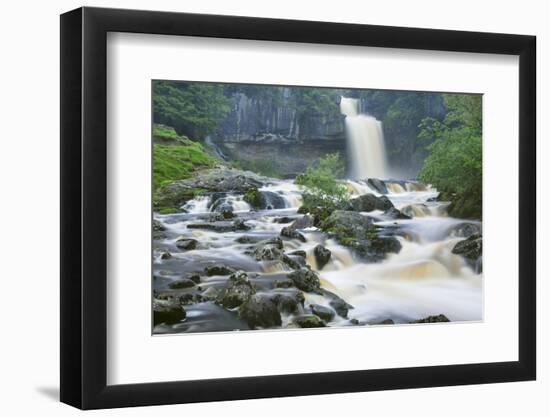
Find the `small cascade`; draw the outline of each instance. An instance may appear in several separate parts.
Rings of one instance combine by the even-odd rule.
[[[345,122],[348,147],[348,154],[351,162],[350,171],[350,177],[354,179],[364,179],[368,177],[381,178],[387,178],[387,162],[385,146],[382,127],[382,123],[375,118],[368,115],[359,113],[359,104],[357,99],[342,97],[340,104],[341,113],[346,116]]]

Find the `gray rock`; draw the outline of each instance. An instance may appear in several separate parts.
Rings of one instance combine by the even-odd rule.
[[[161,254],[161,259],[165,260],[170,259],[172,258],[172,254],[170,252],[166,251]]]
[[[293,281],[295,286],[299,289],[306,292],[319,292],[320,288],[320,281],[318,275],[313,271],[309,269],[304,267],[291,273],[286,276]]]
[[[293,323],[297,326],[301,328],[315,328],[326,327],[325,323],[317,316],[315,315],[304,315],[302,316],[296,317],[293,321]]]
[[[153,299],[153,316],[154,326],[162,323],[169,324],[174,324],[180,322],[186,318],[186,312],[180,304],[173,301],[165,300]]]
[[[310,306],[314,315],[318,316],[320,318],[325,321],[329,321],[333,319],[335,316],[335,312],[330,308],[317,304],[313,304]]]
[[[390,200],[385,196],[378,197],[373,194],[364,194],[350,200],[349,203],[349,209],[354,211],[363,212],[369,212],[375,210],[380,210],[384,211],[388,210],[393,207],[394,207]]]
[[[303,242],[306,242],[306,237],[298,230],[300,230],[314,226],[314,217],[309,215],[305,215],[295,220],[288,226],[284,227],[281,231],[281,235],[288,238],[293,239],[297,239]]]
[[[411,216],[408,215],[393,207],[384,212],[384,215],[391,218],[392,219],[411,219]]]
[[[450,321],[445,315],[441,314],[439,315],[435,316],[429,316],[425,318],[409,322],[412,323],[429,323],[446,322],[450,322]]]
[[[471,265],[475,265],[475,264],[478,259],[482,254],[482,236],[479,234],[474,234],[464,240],[457,243],[452,250],[452,253],[460,255],[464,257]]]
[[[316,245],[313,251],[317,263],[318,269],[321,269],[330,261],[331,257],[331,251],[323,246],[321,245]]]
[[[234,269],[221,264],[213,264],[215,265],[210,265],[205,267],[205,272],[207,276],[222,275],[229,275],[234,273],[235,271]]]
[[[196,223],[188,224],[186,228],[193,229],[200,229],[209,230],[220,233],[225,233],[234,231],[245,230],[250,230],[249,225],[248,227],[242,219],[238,219],[232,222],[230,221],[216,221],[212,222]]]
[[[381,194],[388,194],[388,191],[386,186],[384,182],[381,180],[374,178],[370,178],[367,180],[367,184]]]
[[[182,279],[169,284],[169,288],[174,289],[180,289],[193,287],[195,286],[195,282],[190,279]]]
[[[176,245],[179,249],[184,250],[192,250],[197,248],[198,242],[196,239],[180,237],[176,242]]]
[[[282,322],[280,313],[278,308],[274,301],[267,296],[257,294],[252,296],[239,307],[239,317],[246,322],[252,328],[268,328],[281,326]]]
[[[234,308],[239,306],[248,300],[251,296],[255,294],[255,290],[250,282],[247,274],[242,271],[238,271],[230,276],[222,292],[218,298],[219,302],[226,308]]]

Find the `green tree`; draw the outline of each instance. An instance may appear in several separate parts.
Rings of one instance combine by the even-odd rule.
[[[341,207],[348,198],[348,193],[346,187],[338,182],[337,178],[342,176],[344,172],[344,163],[338,153],[333,153],[321,158],[315,167],[308,167],[306,171],[297,177],[295,183],[304,187],[303,200],[303,205],[309,209],[320,207],[331,210]]]
[[[419,139],[431,142],[427,147],[430,153],[425,162],[418,176],[421,181],[432,184],[443,192],[443,198],[451,198],[450,214],[457,217],[474,218],[481,219],[482,213],[482,99],[480,95],[453,94],[445,94],[444,98],[447,114],[442,122],[429,118],[424,119],[420,125]]]
[[[224,86],[220,84],[194,83],[171,81],[153,81],[153,122],[174,127],[178,134],[183,135],[196,139],[202,139],[207,135],[214,131],[230,110],[230,101],[224,94]]]

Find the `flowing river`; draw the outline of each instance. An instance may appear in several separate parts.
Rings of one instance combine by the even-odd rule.
[[[399,253],[388,253],[381,262],[366,262],[316,227],[307,227],[299,231],[305,239],[282,239],[284,253],[291,254],[305,252],[304,262],[318,273],[322,289],[329,293],[302,291],[304,298],[298,309],[282,313],[282,323],[275,328],[293,327],[291,323],[295,316],[309,311],[312,305],[325,307],[333,317],[325,322],[327,327],[340,326],[409,323],[429,316],[444,315],[451,321],[477,321],[482,319],[482,281],[479,262],[472,266],[461,256],[452,253],[453,247],[474,231],[481,232],[481,223],[448,217],[446,210],[448,203],[437,201],[438,191],[413,181],[385,181],[386,196],[398,210],[411,219],[393,219],[380,210],[361,213],[372,218],[376,225],[400,231],[395,235],[401,245]],[[268,209],[254,211],[243,199],[243,194],[233,193],[220,196],[203,196],[190,201],[183,207],[186,213],[162,215],[154,213],[155,222],[162,231],[154,240],[153,267],[155,297],[164,298],[171,294],[187,296],[189,302],[185,304],[186,318],[176,323],[155,325],[154,333],[171,333],[246,330],[251,327],[239,317],[237,309],[225,308],[214,300],[227,283],[228,274],[202,274],[198,283],[188,288],[174,288],[174,284],[186,274],[192,274],[214,264],[247,272],[258,293],[289,295],[295,288],[272,286],[274,280],[285,278],[292,268],[277,260],[256,260],[251,254],[251,247],[258,241],[280,237],[282,229],[301,216],[297,213],[302,201],[300,188],[291,181],[272,180],[259,191],[268,199]],[[247,225],[247,229],[209,230],[193,226],[208,221],[208,217],[223,204],[231,206],[236,217]],[[382,195],[366,181],[346,180],[346,184],[352,198],[367,194]],[[318,245],[322,245],[331,252],[330,260],[320,268],[313,250]],[[349,306],[348,314],[334,314],[333,294]],[[191,239],[193,246],[182,251],[177,242],[182,239]]]

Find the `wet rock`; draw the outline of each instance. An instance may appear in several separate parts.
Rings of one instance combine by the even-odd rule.
[[[426,317],[422,319],[421,319],[409,322],[411,323],[429,323],[446,322],[450,322],[450,321],[445,315],[441,314],[439,315],[435,315]]]
[[[281,326],[282,322],[281,315],[277,306],[274,301],[267,296],[257,294],[250,297],[247,301],[243,303],[239,309],[239,317],[246,322],[252,328],[268,328]]]
[[[317,304],[313,304],[309,307],[311,307],[312,313],[320,318],[325,321],[329,321],[332,320],[335,316],[335,312],[330,308]]]
[[[294,282],[290,279],[279,279],[281,280],[276,280],[274,283],[274,287],[277,288],[289,288],[294,287]]]
[[[263,245],[258,247],[254,252],[254,256],[257,261],[269,261],[280,260],[283,255],[283,251],[274,245],[269,244],[267,245]]]
[[[353,307],[342,299],[338,297],[332,299],[329,303],[330,306],[335,310],[338,315],[344,318],[348,318],[348,313],[350,309],[353,309]]]
[[[220,296],[220,292],[214,287],[208,287],[201,295],[204,301],[212,301],[216,300]]]
[[[385,196],[378,197],[373,194],[365,194],[349,200],[349,209],[354,211],[361,212],[369,212],[375,210],[380,210],[384,211],[388,210],[393,207],[394,207],[390,200]]]
[[[370,178],[366,181],[368,185],[379,193],[382,194],[388,194],[388,191],[386,186],[384,182],[381,180],[374,178]]]
[[[351,320],[350,318],[349,323],[353,325],[358,325],[360,324],[359,320],[358,320],[354,318],[352,319]]]
[[[218,210],[224,219],[230,219],[234,217],[233,207],[229,204],[227,203],[225,203],[220,205]]]
[[[195,286],[195,282],[189,279],[182,279],[169,284],[169,288],[174,289],[180,289],[193,287]]]
[[[331,257],[331,251],[323,246],[321,245],[316,245],[313,251],[317,263],[318,269],[321,269],[330,261]]]
[[[481,224],[465,222],[458,225],[452,228],[451,233],[450,231],[451,236],[461,237],[468,238],[473,235],[480,235],[482,231]]]
[[[405,214],[399,210],[393,207],[384,212],[384,215],[392,219],[411,219],[410,215]]]
[[[393,325],[396,323],[391,319],[385,319],[385,320],[369,322],[369,325]]]
[[[179,302],[183,305],[189,305],[199,303],[204,301],[203,297],[199,294],[187,293],[180,296],[179,297]]]
[[[304,315],[302,316],[296,317],[293,321],[293,323],[297,326],[301,328],[315,328],[326,327],[325,323],[317,316],[315,315]]]
[[[264,206],[260,208],[268,210],[281,209],[286,208],[286,203],[284,198],[279,194],[275,192],[269,191],[261,191],[263,198],[264,202]]]
[[[235,271],[234,269],[221,264],[215,264],[207,266],[206,266],[204,270],[206,274],[206,275],[210,276],[221,275],[229,275],[234,273]]]
[[[292,269],[299,269],[306,266],[305,258],[298,256],[291,256],[284,254],[282,258],[282,261],[288,266]]]
[[[464,257],[470,264],[475,265],[476,261],[482,254],[482,236],[479,234],[475,234],[468,237],[468,238],[457,243],[452,250],[452,253],[460,255]]]
[[[289,255],[302,257],[303,258],[305,259],[307,256],[306,252],[303,250],[295,250],[297,251],[290,252]]]
[[[260,240],[257,238],[252,236],[244,235],[235,239],[235,242],[243,244],[254,243],[258,242]]]
[[[197,284],[201,282],[201,277],[199,273],[189,273],[185,275],[185,279],[186,278],[192,281]]]
[[[153,218],[152,225],[153,239],[157,239],[158,240],[162,239],[166,237],[165,230],[166,232],[166,227],[159,221]]]
[[[385,258],[387,253],[398,253],[401,249],[401,244],[394,236],[382,236],[378,227],[374,225],[372,219],[359,213],[350,211],[334,211],[321,225],[321,229],[326,232],[335,237],[339,243],[354,250],[357,255],[370,262],[378,262]]]
[[[243,200],[249,204],[252,208],[257,209],[261,209],[266,206],[265,205],[265,200],[263,194],[255,187],[253,187],[246,191],[245,196],[244,194]]]
[[[180,238],[176,241],[176,245],[179,249],[184,250],[192,250],[197,248],[198,242],[196,239],[188,238],[182,238],[184,237]]]
[[[295,291],[294,293],[277,293],[270,296],[271,300],[277,305],[278,310],[282,313],[295,314],[299,312],[305,300],[303,293],[299,291]]]
[[[304,235],[296,230],[289,227],[284,227],[281,231],[281,235],[288,238],[300,240],[302,242],[306,242],[306,239]]]
[[[292,217],[285,216],[281,217],[277,217],[273,219],[274,224],[275,223],[282,224],[286,224],[290,223],[295,219]]]
[[[178,303],[173,301],[165,300],[153,299],[153,320],[155,326],[162,323],[169,324],[173,324],[177,323],[181,321],[186,318],[186,313],[182,306]]]
[[[170,252],[166,251],[162,253],[160,257],[161,257],[161,259],[165,260],[170,259],[172,258],[172,254]]]
[[[255,290],[250,282],[247,274],[242,271],[238,271],[230,276],[222,292],[218,298],[219,302],[226,308],[234,308],[239,306],[249,299],[253,295],[255,294]]]
[[[291,273],[286,276],[293,281],[295,286],[299,289],[306,292],[319,292],[320,288],[320,281],[318,275],[313,271],[309,269],[304,267]]]
[[[188,224],[186,228],[193,229],[200,229],[209,230],[220,233],[225,233],[234,231],[245,230],[249,230],[250,228],[242,219],[238,219],[232,222],[230,221],[216,221],[212,222],[196,223]]]

